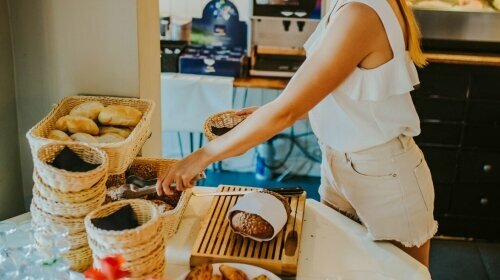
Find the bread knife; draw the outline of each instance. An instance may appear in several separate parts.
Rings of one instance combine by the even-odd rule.
[[[193,192],[193,195],[198,197],[213,196],[237,196],[244,195],[257,191],[259,191],[259,189],[254,189],[256,190],[233,191],[219,192]],[[290,188],[266,188],[266,190],[272,191],[282,195],[301,195],[304,191],[304,189],[300,187],[292,187]]]

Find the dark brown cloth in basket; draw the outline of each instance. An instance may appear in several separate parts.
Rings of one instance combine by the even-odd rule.
[[[55,158],[53,162],[49,163],[51,165],[57,168],[73,172],[87,172],[96,168],[100,165],[98,164],[92,164],[87,162],[82,159],[74,152],[69,147],[64,147],[58,154]]]
[[[139,226],[139,224],[132,208],[131,205],[125,205],[118,210],[108,216],[104,217],[91,219],[91,221],[96,227],[101,229],[106,230],[118,231],[131,229],[135,228]]]
[[[233,127],[217,127],[211,126],[211,132],[217,136],[219,136],[223,135],[231,130],[235,127],[237,126],[237,125]]]

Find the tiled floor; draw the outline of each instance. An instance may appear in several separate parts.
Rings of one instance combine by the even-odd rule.
[[[496,243],[481,241],[450,240],[441,238],[434,238],[431,244],[431,261],[430,268],[431,274],[434,280],[459,280],[463,279],[472,280],[500,280],[500,243]],[[301,186],[305,188],[307,192],[308,198],[319,199],[319,194],[316,192],[319,185],[319,177],[291,177],[283,182],[269,181],[262,181],[256,180],[253,173],[223,172],[208,172],[206,180],[200,182],[200,185],[211,186],[216,186],[220,184],[227,184],[249,186],[269,187],[292,186]]]

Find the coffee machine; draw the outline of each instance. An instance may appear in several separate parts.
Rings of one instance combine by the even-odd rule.
[[[321,18],[324,4],[321,0],[253,0],[253,9],[251,21],[251,34],[249,50],[251,59],[249,72],[251,76],[276,77],[287,78],[292,77],[305,59],[305,53],[303,46],[306,41],[316,28]]]

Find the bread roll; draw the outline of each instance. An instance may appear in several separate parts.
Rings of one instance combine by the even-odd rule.
[[[60,130],[51,130],[48,135],[47,138],[55,140],[66,141],[73,141],[66,133]]]
[[[95,137],[99,143],[113,143],[120,142],[125,140],[125,138],[117,134],[113,133],[107,133],[100,136],[96,137]]]
[[[99,135],[99,129],[96,123],[91,119],[79,116],[74,116],[68,115],[62,117],[57,120],[55,125],[57,129],[62,131],[72,133],[70,134],[77,133],[86,133],[92,135]]]
[[[88,143],[92,144],[96,144],[99,143],[95,137],[89,134],[85,133],[75,133],[70,136],[74,141]]]
[[[252,279],[253,280],[270,280],[266,275],[262,274],[263,275],[260,275]]]
[[[186,276],[185,280],[210,280],[212,279],[213,269],[212,264],[207,263],[205,264],[199,265],[192,269],[188,275]]]
[[[104,108],[100,113],[98,118],[100,123],[104,125],[131,126],[136,126],[142,118],[142,112],[135,108],[129,106],[119,105],[111,105]]]
[[[126,128],[107,126],[103,126],[101,127],[100,128],[100,134],[102,135],[108,133],[114,133],[119,135],[123,137],[123,138],[127,138],[130,134],[132,130],[130,128]]]
[[[69,115],[86,117],[93,120],[97,120],[98,117],[100,112],[104,109],[104,105],[101,103],[97,101],[89,101],[91,102],[86,102],[78,105],[73,108],[70,112]]]
[[[267,239],[272,237],[274,233],[274,227],[265,220],[259,216],[255,214],[239,211],[235,211],[230,219],[232,227],[236,233],[242,233],[256,238],[263,239]]]
[[[227,265],[221,264],[219,268],[219,270],[223,276],[223,279],[232,280],[248,280],[248,278],[246,274],[241,270]]]

